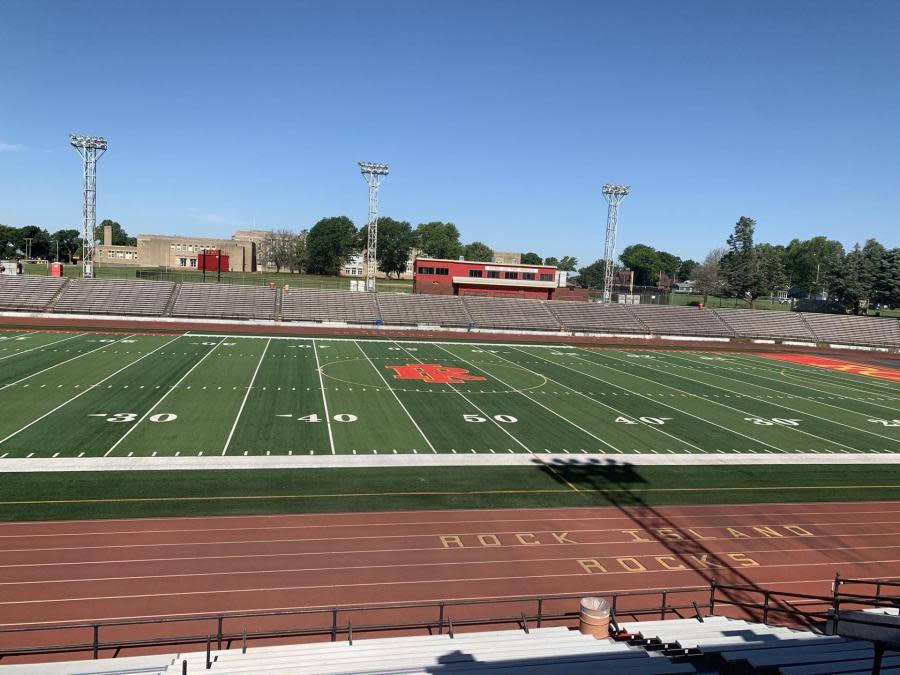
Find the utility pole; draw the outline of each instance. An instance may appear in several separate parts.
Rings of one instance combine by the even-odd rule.
[[[371,292],[376,291],[377,248],[378,193],[381,181],[388,175],[388,164],[379,163],[359,162],[361,172],[368,185],[368,211],[367,244],[365,257],[366,271],[366,291]]]
[[[70,144],[77,150],[83,161],[83,235],[84,239],[83,250],[83,278],[94,278],[94,270],[96,242],[95,228],[96,224],[96,165],[98,160],[107,151],[107,141],[101,137],[79,136],[70,133]]]

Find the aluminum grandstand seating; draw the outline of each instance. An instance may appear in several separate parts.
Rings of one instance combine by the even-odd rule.
[[[29,311],[45,309],[67,280],[62,278],[0,275],[0,309]]]
[[[753,338],[773,338],[799,340],[814,340],[815,336],[811,333],[807,324],[798,313],[785,311],[766,311],[747,309],[711,309],[716,315],[738,335]]]
[[[304,289],[300,288],[285,290],[282,297],[282,318],[287,321],[342,322],[357,324],[375,324],[378,319],[378,310],[372,293],[330,290]]]
[[[162,316],[175,287],[173,283],[165,282],[97,279],[72,279],[65,288],[54,306],[54,311],[70,313],[157,316]]]
[[[484,297],[462,296],[463,303],[478,328],[491,328],[525,330],[556,331],[561,330],[559,322],[547,307],[546,302],[524,299],[490,298]]]
[[[630,313],[625,305],[574,302],[566,301],[548,301],[547,306],[556,317],[563,328],[567,330],[616,333],[641,334],[648,333],[648,329],[636,319],[634,315]]]
[[[900,321],[895,319],[871,317],[802,313],[802,317],[808,324],[815,335],[820,341],[872,345],[895,346],[900,345]]]
[[[459,296],[434,296],[396,293],[379,293],[376,298],[384,324],[389,325],[434,325],[450,327],[468,327],[470,320]]]
[[[255,286],[208,284],[198,283],[184,283],[179,286],[178,293],[172,311],[172,316],[241,319],[275,319],[276,291],[270,288]]]
[[[717,314],[709,310],[691,307],[676,307],[653,305],[625,305],[638,320],[645,324],[657,335],[676,335],[730,337],[734,335],[733,331],[719,318]]]

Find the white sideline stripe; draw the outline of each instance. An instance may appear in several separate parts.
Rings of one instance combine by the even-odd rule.
[[[900,440],[874,432],[873,431],[841,422],[812,413],[787,406],[782,403],[777,403],[779,407],[804,415],[808,415],[817,419],[839,425],[852,430],[871,435],[896,443],[900,443]],[[710,386],[760,402],[772,404],[763,399],[745,393],[741,393],[713,384],[687,377],[686,379],[702,384],[706,384]],[[714,373],[709,373],[714,377],[718,377],[732,382],[746,384],[760,388],[760,385],[755,385]],[[704,373],[690,366],[679,366],[682,368],[698,374]],[[831,443],[836,443],[852,450],[858,450],[858,448],[840,443],[832,440]],[[688,360],[673,354],[667,354],[671,357],[680,361],[686,361]],[[809,434],[815,437],[819,437],[814,434]],[[814,403],[821,403],[817,401],[811,401]]]
[[[136,422],[123,434],[103,456],[106,457],[145,420],[168,395],[175,391],[180,384],[211,354],[228,338],[222,338],[222,340],[205,354],[173,385],[169,387],[159,400]]]
[[[528,453],[433,454],[313,455],[260,455],[192,456],[74,457],[40,458],[8,457],[0,460],[0,472],[21,472],[180,470],[278,469],[401,467],[491,466],[535,466],[535,455]],[[545,463],[554,467],[577,466],[598,468],[604,466],[674,466],[847,465],[900,465],[900,453],[861,452],[835,453],[786,452],[782,454],[760,453],[620,454],[602,453],[580,455],[553,453],[540,456]]]
[[[435,585],[447,583],[463,583],[498,582],[508,580],[555,579],[575,577],[584,578],[585,571],[559,574],[538,574],[514,576],[475,577],[458,579],[438,578],[419,580],[380,581],[337,584],[333,583],[302,586],[284,586],[171,592],[100,596],[82,596],[34,600],[0,601],[0,606],[11,606],[106,600],[179,597],[247,593],[256,593],[346,588],[357,588],[414,585]],[[816,563],[784,563],[768,565],[760,565],[754,569],[824,567],[822,566],[850,565],[859,566],[898,563],[900,559],[873,560],[859,561],[851,559]],[[690,573],[701,574],[698,570],[686,569],[652,570],[652,574]],[[604,574],[605,577],[639,575],[647,574],[647,570],[623,571]]]
[[[106,343],[99,347],[89,351],[55,364],[44,369],[30,374],[14,382],[1,386],[0,391],[4,389],[15,385],[26,380],[46,372],[52,369],[88,355],[100,350],[108,348],[120,341],[133,337],[137,334],[131,334],[111,343]]]
[[[665,435],[684,445],[694,448],[702,453],[706,453],[706,450],[698,446],[662,429],[657,425],[647,424],[639,418],[624,412],[599,400],[548,376],[544,373],[532,370],[518,363],[497,354],[496,356],[527,371],[540,375],[549,381],[559,385],[603,407],[613,411],[636,422],[640,425]],[[560,366],[578,372],[569,367],[541,356],[531,354],[517,347],[510,347],[516,351],[526,356],[536,357],[553,365]],[[652,401],[652,399],[632,390],[583,373],[580,373],[599,381],[648,400]],[[668,408],[684,413],[679,409],[659,401]]]
[[[651,366],[635,362],[634,365],[645,368],[660,375],[669,375],[698,384],[734,394],[738,399],[745,397],[771,406],[784,407],[782,405],[744,395],[729,389],[673,372],[665,372]],[[792,426],[782,426],[778,428],[788,430],[823,441],[827,445],[837,445],[848,449],[853,452],[859,452],[859,449],[834,440],[828,439]],[[690,395],[711,403],[740,412],[751,417],[758,417],[758,414],[750,413],[735,406],[726,404],[711,398],[704,398],[692,393],[686,392]],[[657,384],[678,391],[675,387],[654,380],[650,380]],[[620,363],[630,363],[614,356],[608,356],[611,360]]]
[[[265,339],[316,342],[351,342],[359,340],[359,338],[283,336],[254,335],[250,334],[224,335],[229,339],[243,338],[252,339]],[[404,338],[371,338],[365,337],[364,342],[383,343],[393,343],[400,341],[406,344],[420,344],[431,345],[438,344],[433,340],[408,340]],[[440,344],[469,346],[509,347],[509,342],[500,343],[484,342],[476,340],[468,341],[446,341],[440,340]],[[532,346],[550,349],[571,348],[575,345],[567,343],[538,344],[526,342],[519,346]],[[224,334],[211,334],[188,332],[185,336],[192,337],[220,338]],[[541,334],[536,335],[546,335],[555,336],[559,333]],[[516,334],[510,334],[512,340]],[[375,326],[368,326],[369,329]]]
[[[90,333],[80,333],[66,338],[48,343],[29,349],[20,351],[1,357],[0,360],[3,360],[41,349],[69,340],[79,337],[82,337]],[[24,334],[28,335],[29,333]]]
[[[331,421],[323,379],[322,370],[318,353],[317,341],[314,338],[312,341],[318,375],[321,389],[326,421],[331,453],[332,455],[336,454],[332,430]]]
[[[617,447],[561,415],[520,390],[516,392],[567,423],[582,432],[592,437],[617,452],[621,452]],[[459,355],[444,348],[440,344],[435,345],[455,358],[484,373],[496,379],[511,390],[516,389],[495,374],[489,372],[483,368],[476,365]],[[504,360],[509,361],[496,354],[494,355]],[[519,365],[527,372],[529,369]],[[536,375],[535,371],[529,371]]]
[[[87,387],[82,391],[46,413],[37,418],[11,434],[0,440],[0,444],[4,443],[8,440],[67,405],[81,396],[91,391],[96,387],[122,372],[133,365],[177,340],[183,336],[176,336],[176,337],[153,350],[136,359],[99,381]]]
[[[259,360],[241,404],[221,454],[225,456],[240,419],[244,408],[253,386],[261,365],[262,365],[265,355],[271,343],[271,338],[266,343]]]
[[[652,402],[659,403],[671,409],[695,418],[719,428],[723,429],[727,432],[736,434],[753,442],[772,448],[781,452],[787,452],[778,447],[744,434],[743,433],[723,426],[682,409],[659,400],[648,397],[635,391],[630,392]],[[585,372],[583,374],[589,377],[626,391],[631,391],[624,387]],[[579,360],[596,367],[610,368],[605,364],[601,364],[596,362],[579,356],[574,356]],[[656,382],[639,376],[633,376],[651,382]],[[524,350],[513,348],[523,353],[528,354]],[[549,360],[537,355],[532,355],[545,360]],[[563,367],[570,368],[562,364],[555,364]],[[552,364],[557,362],[550,361]]]
[[[437,452],[432,443],[400,399],[395,391],[381,372],[373,362],[365,351],[361,346],[358,341],[353,341],[382,380],[389,391],[391,392],[398,403],[402,408],[434,454]]]
[[[364,564],[312,567],[293,567],[289,568],[232,570],[213,572],[193,572],[124,576],[90,577],[81,577],[60,579],[0,582],[0,586],[20,586],[54,584],[78,584],[88,582],[134,581],[239,575],[259,575],[333,571],[379,570],[403,568],[476,566],[481,565],[509,565],[511,561],[507,559],[491,559],[489,560],[474,560],[431,562],[402,562],[373,565]],[[805,547],[785,549],[742,549],[733,553],[752,554],[781,554],[819,552],[896,549],[900,548],[900,544],[856,547],[852,546],[809,548]],[[519,564],[568,562],[580,560],[584,556],[525,558],[515,561]],[[668,555],[668,549],[664,552],[630,554],[624,556],[612,554],[597,556],[597,560],[608,560],[623,557],[639,559],[650,559]],[[427,552],[446,549],[430,548],[432,549],[408,549],[403,552]],[[717,556],[728,555],[728,551],[713,553]],[[183,562],[192,562],[193,558],[183,558]],[[684,555],[703,555],[699,552]],[[664,546],[664,541],[653,542]],[[624,541],[608,543],[630,543]],[[679,571],[690,571],[686,568]]]

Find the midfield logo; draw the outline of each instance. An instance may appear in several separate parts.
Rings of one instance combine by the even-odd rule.
[[[467,381],[483,381],[487,378],[469,374],[468,370],[461,368],[449,367],[438,364],[419,364],[393,365],[385,366],[395,371],[394,379],[420,380],[430,383],[457,384]]]

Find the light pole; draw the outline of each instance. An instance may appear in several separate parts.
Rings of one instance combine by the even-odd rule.
[[[70,133],[70,144],[77,150],[83,161],[83,228],[84,234],[83,257],[83,278],[94,278],[94,269],[96,241],[95,233],[96,217],[96,163],[107,149],[107,141],[101,137],[79,136]]]
[[[605,184],[601,190],[608,204],[608,214],[606,234],[604,280],[604,287],[603,298],[605,303],[611,302],[611,287],[614,275],[615,248],[616,244],[618,207],[620,203],[630,191],[630,186],[617,184]]]
[[[366,264],[366,290],[373,293],[376,289],[377,249],[378,192],[381,181],[388,175],[389,169],[388,164],[380,163],[358,162],[361,172],[369,187],[367,239],[367,243],[365,260]]]

